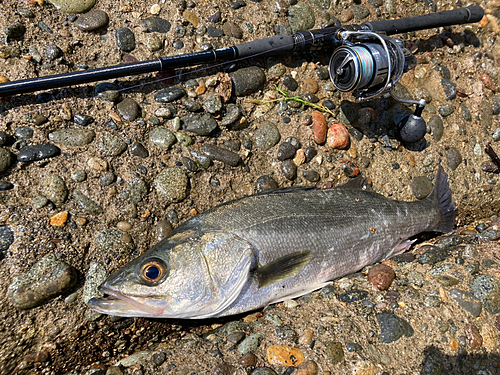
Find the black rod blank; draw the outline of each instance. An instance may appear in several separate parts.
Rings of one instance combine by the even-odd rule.
[[[340,42],[334,37],[339,28],[328,28],[310,31],[302,31],[293,35],[279,35],[242,44],[227,48],[168,57],[147,61],[102,68],[10,82],[0,84],[0,97],[4,97],[44,90],[141,74],[220,61],[226,61],[257,56],[276,56],[288,54],[294,51],[307,51],[313,48],[326,47],[332,47]],[[359,30],[363,29],[378,32],[384,32],[389,35],[444,26],[477,22],[484,16],[484,10],[478,5],[464,8],[402,19],[368,22],[361,25],[351,25],[346,28]]]

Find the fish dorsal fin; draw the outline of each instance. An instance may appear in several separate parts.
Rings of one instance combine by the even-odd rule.
[[[339,189],[359,189],[369,191],[373,191],[372,186],[372,182],[370,179],[362,177],[363,176],[358,176],[353,179],[349,181],[346,183],[339,185],[334,188]]]
[[[315,186],[292,186],[288,187],[284,187],[270,190],[266,190],[258,193],[254,195],[262,195],[281,194],[285,194],[293,192],[307,191],[311,190],[315,190],[319,189]]]
[[[284,256],[277,259],[254,271],[254,275],[258,282],[259,288],[267,287],[268,286],[294,276],[300,272],[310,261],[312,258],[312,251],[299,251]]]

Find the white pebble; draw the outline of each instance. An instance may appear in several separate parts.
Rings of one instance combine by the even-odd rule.
[[[154,15],[158,15],[160,13],[161,9],[160,5],[156,4],[155,4],[151,6],[150,13]]]

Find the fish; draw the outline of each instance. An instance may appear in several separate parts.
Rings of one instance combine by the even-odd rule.
[[[329,189],[310,187],[283,188],[256,194],[221,204],[182,223],[168,236],[138,257],[111,274],[98,289],[104,296],[88,300],[88,305],[92,310],[114,316],[185,319],[201,319],[228,316],[256,310],[271,304],[302,296],[330,284],[333,280],[358,271],[367,266],[384,260],[408,250],[414,241],[413,237],[423,232],[436,232],[447,233],[453,231],[457,211],[448,182],[448,176],[439,164],[432,192],[424,199],[410,202],[393,200],[366,189],[366,179],[358,177],[343,185]]]

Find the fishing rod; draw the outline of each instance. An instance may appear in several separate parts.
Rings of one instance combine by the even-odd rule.
[[[425,135],[426,125],[421,115],[425,105],[425,100],[410,100],[397,97],[393,88],[404,72],[415,66],[415,58],[404,46],[400,39],[388,37],[391,35],[445,26],[477,22],[484,16],[484,10],[478,5],[463,8],[401,19],[366,22],[360,25],[351,25],[298,32],[294,34],[284,34],[241,44],[226,48],[160,58],[153,60],[69,73],[10,82],[0,84],[0,97],[8,97],[14,95],[112,79],[116,78],[222,61],[239,60],[252,57],[264,57],[279,56],[296,52],[316,51],[328,48],[334,48],[329,64],[329,73],[334,86],[341,92],[352,92],[358,101],[365,101],[376,98],[389,92],[393,98],[405,104],[416,105],[415,113],[404,117],[397,126],[397,132],[402,140],[408,143],[420,141]]]

